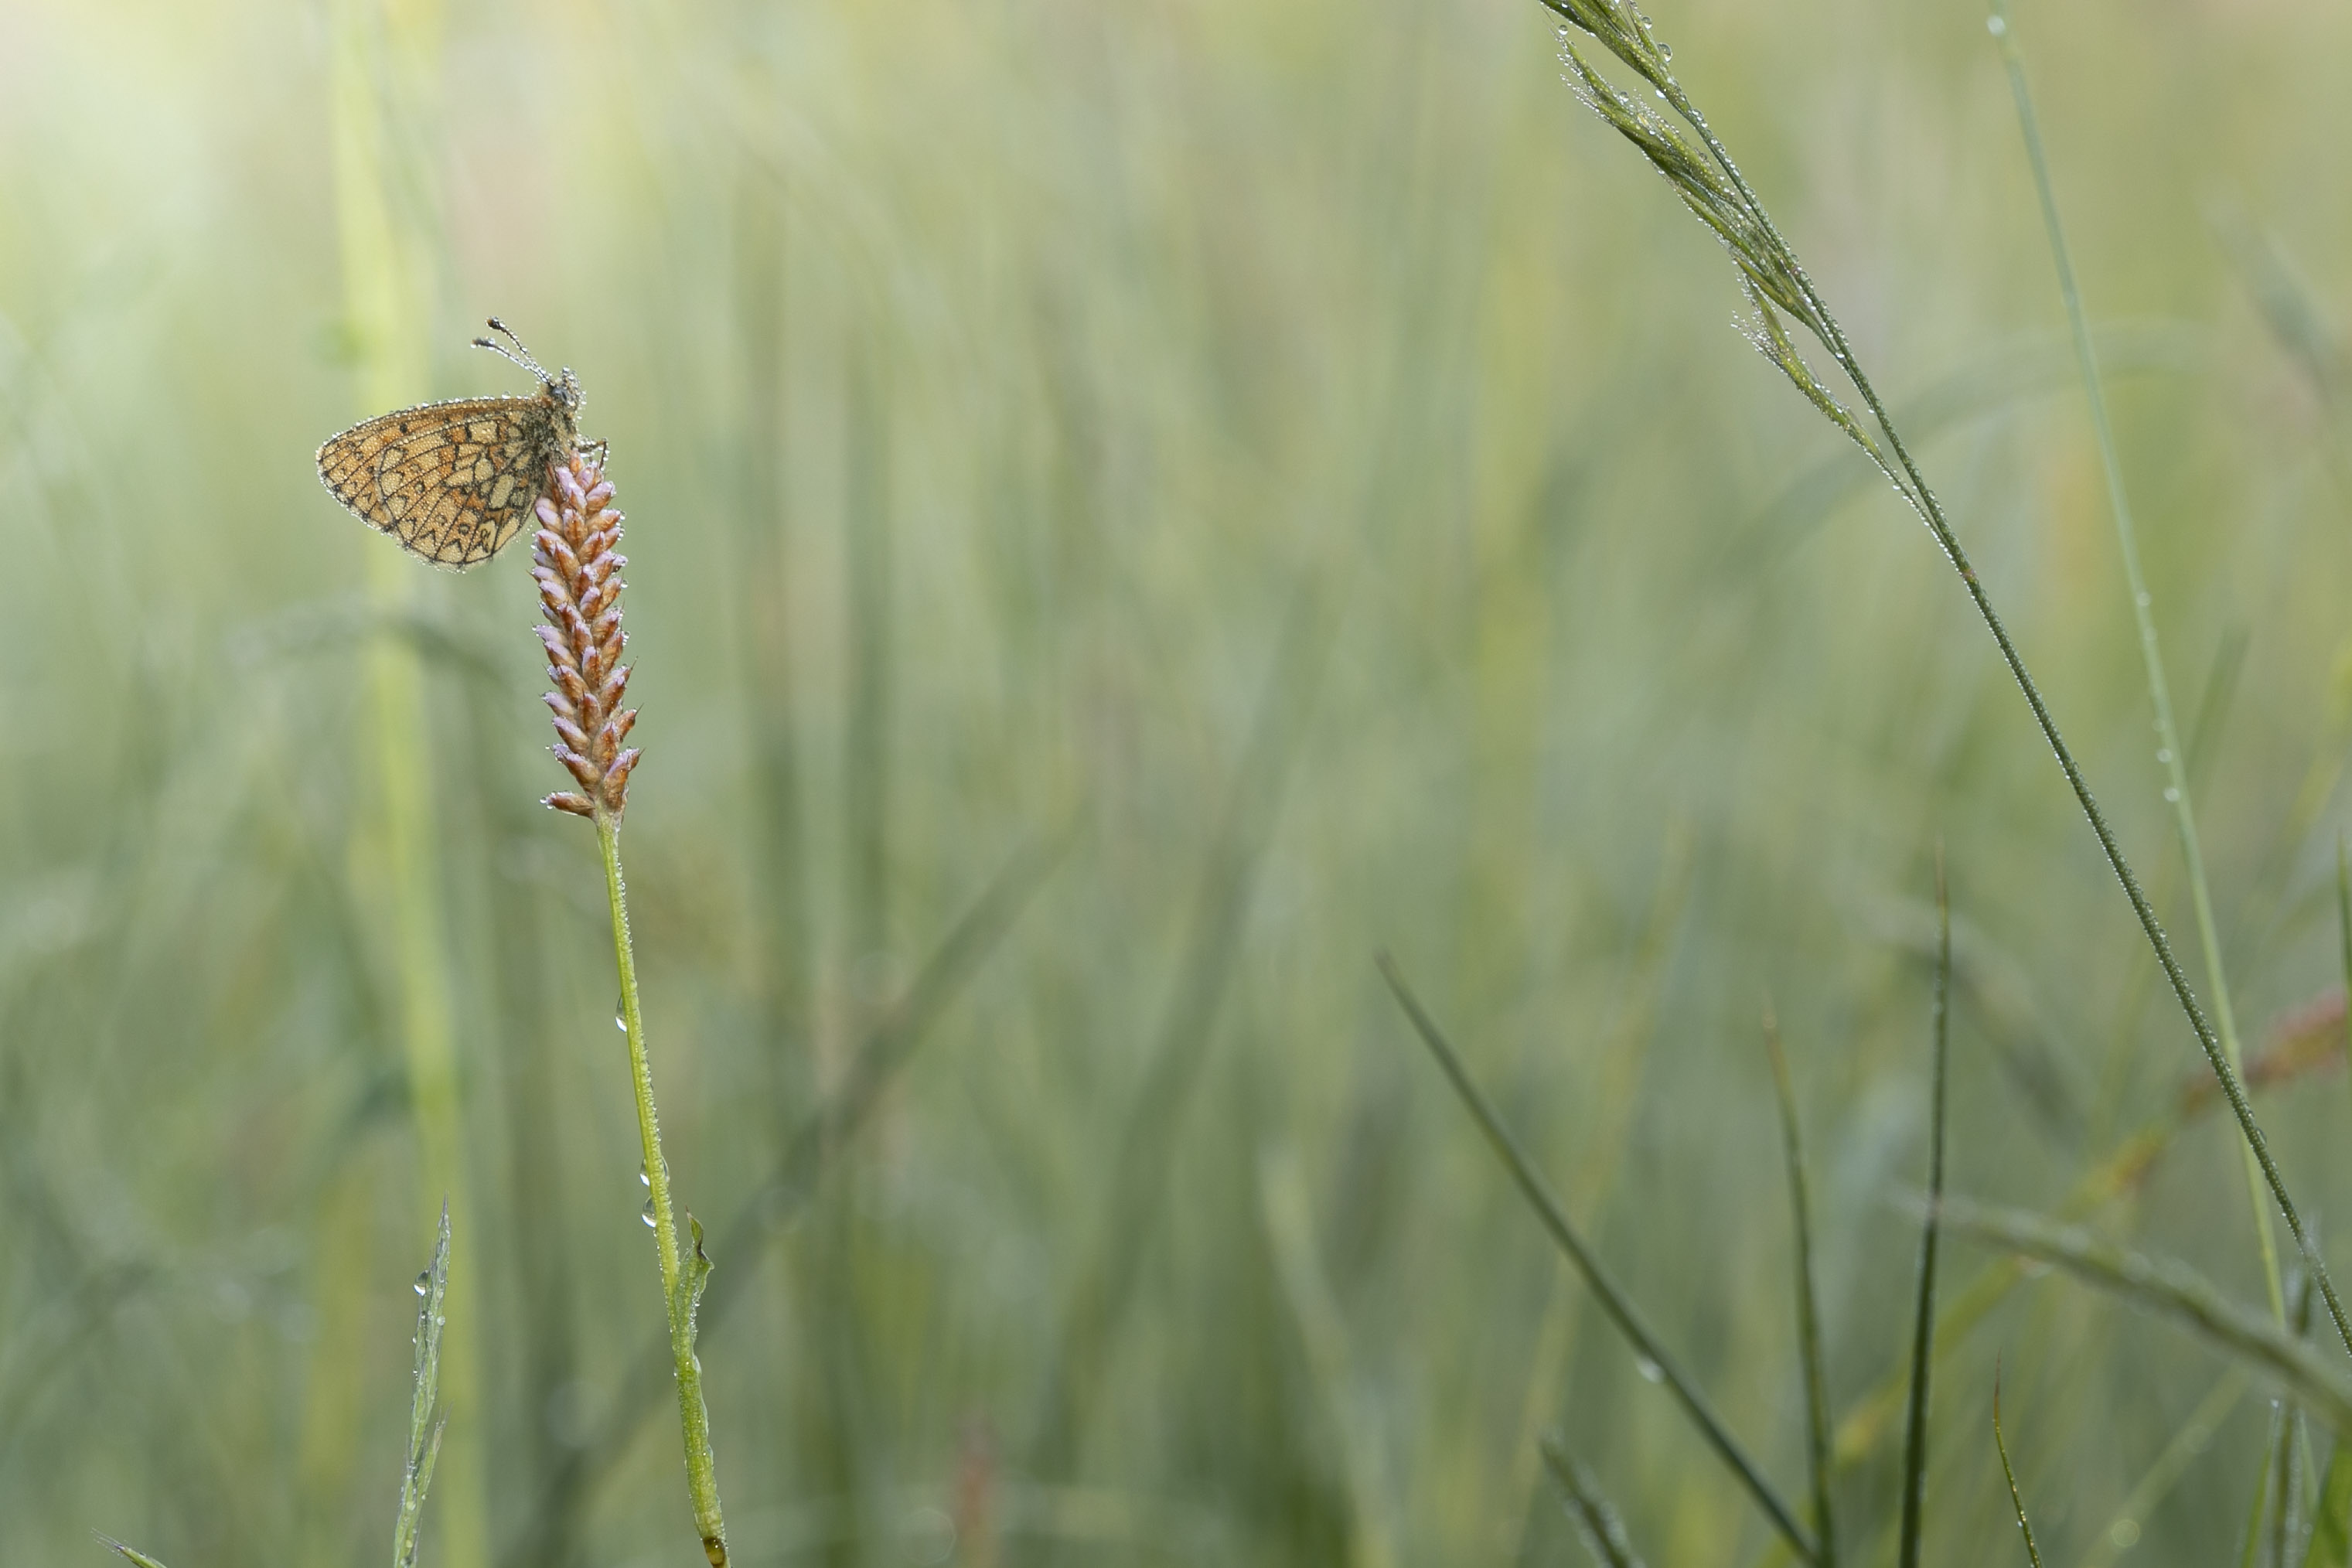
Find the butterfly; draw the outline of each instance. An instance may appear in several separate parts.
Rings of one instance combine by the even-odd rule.
[[[571,370],[551,376],[509,328],[493,317],[488,326],[513,344],[514,353],[487,336],[472,341],[525,368],[541,383],[538,394],[451,400],[392,412],[371,418],[331,438],[316,453],[320,480],[340,503],[411,552],[438,564],[460,570],[491,558],[524,529],[539,498],[550,491],[551,466],[566,459],[581,445],[577,421],[584,395]]]

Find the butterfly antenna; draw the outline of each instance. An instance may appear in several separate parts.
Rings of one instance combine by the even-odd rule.
[[[513,344],[514,353],[488,336],[472,339],[472,345],[490,350],[523,368],[542,382],[552,380],[512,330],[494,316],[487,323],[492,331],[504,336]]]

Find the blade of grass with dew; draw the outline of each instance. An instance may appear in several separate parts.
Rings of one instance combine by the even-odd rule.
[[[163,1563],[148,1554],[103,1534],[98,1534],[96,1538],[100,1543],[139,1568],[165,1568]]]
[[[2061,1267],[2078,1279],[2180,1323],[2206,1342],[2277,1380],[2319,1414],[2339,1433],[2352,1428],[2352,1381],[2268,1316],[2250,1312],[2223,1297],[2211,1284],[2178,1261],[2156,1259],[2107,1242],[2077,1226],[2059,1226],[2039,1215],[1947,1195],[1940,1204],[1944,1227],[1991,1246]]]
[[[2340,1339],[2352,1350],[2352,1326],[2255,1119],[2242,1083],[2198,999],[2154,910],[2049,707],[1943,510],[1832,310],[1711,124],[1669,68],[1671,54],[1630,0],[1544,0],[1545,5],[1635,72],[1699,142],[1697,147],[1656,110],[1594,70],[1564,29],[1560,50],[1580,100],[1636,148],[1726,247],[1739,273],[1752,312],[1748,340],[1821,414],[1868,455],[1925,524],[1954,569],[2061,769],[2228,1100],[2273,1195],[2322,1292]],[[1869,415],[1869,428],[1813,374],[1778,317],[1782,310],[1798,320],[1831,355]]]
[[[1935,1293],[1939,1233],[1939,1206],[1943,1190],[1948,1096],[1950,955],[1949,902],[1943,853],[1939,844],[1936,862],[1938,945],[1933,1003],[1929,1173],[1917,1268],[1916,1300],[1904,1462],[1899,1563],[1902,1568],[1917,1568],[1923,1536],[1923,1511],[1935,1323]]]
[[[1764,1017],[1764,1037],[1780,1111],[1792,1221],[1792,1241],[1797,1320],[1806,1406],[1808,1458],[1814,1495],[1814,1522],[1821,1568],[1835,1568],[1836,1541],[1832,1494],[1831,1421],[1814,1281],[1805,1154],[1790,1076],[1773,1012],[1768,1001]]]
[[[2032,1568],[2042,1568],[2042,1562],[2007,1448],[2000,1423],[2000,1374],[1997,1363],[1993,1386],[1991,1423],[1998,1458],[2011,1500],[2015,1515]]]
[[[1669,1389],[1711,1449],[1742,1484],[1780,1537],[1804,1562],[1818,1562],[1817,1548],[1783,1500],[1717,1416],[1702,1394],[1645,1326],[1631,1301],[1613,1282],[1413,992],[1391,955],[1382,952],[1375,958],[1379,971],[1411,1023],[1554,1241],[1576,1266],[1588,1286],[1635,1353]]]
[[[2055,197],[2049,164],[2024,73],[2021,53],[2004,0],[1993,0],[1989,26],[1999,45],[2040,201],[2043,224],[2066,312],[2101,462],[2108,502],[2133,610],[2167,784],[2162,795],[2171,812],[2182,856],[2221,1046],[2231,1067],[2242,1072],[2242,1054],[2196,823],[2186,753],[2175,716],[2126,481],[2099,373],[2095,349]],[[2261,1168],[2250,1145],[2242,1152],[2254,1227],[2273,1313],[2284,1321],[2285,1303]]]
[[[825,1174],[968,980],[1021,915],[1071,844],[1066,829],[1047,841],[1024,845],[1013,854],[951,928],[894,1006],[876,1021],[829,1099],[802,1123],[768,1183],[751,1196],[721,1234],[719,1253],[740,1263],[711,1277],[699,1318],[706,1331],[723,1320],[754,1276],[752,1262],[805,1207]],[[511,1567],[530,1562],[536,1544],[578,1510],[625,1456],[643,1421],[657,1408],[672,1377],[672,1350],[666,1331],[658,1331],[644,1345],[596,1427],[552,1475],[505,1560]]]
[[[452,1233],[448,1208],[445,1202],[435,1250],[426,1269],[418,1275],[415,1287],[420,1299],[415,1332],[411,1416],[393,1546],[393,1568],[415,1568],[423,1508],[441,1450],[448,1416],[439,1399]]]
[[[1548,1436],[1540,1443],[1540,1455],[1560,1494],[1562,1504],[1599,1568],[1643,1568],[1642,1560],[1633,1548],[1619,1514],[1601,1494],[1588,1469],[1561,1447],[1555,1437]]]

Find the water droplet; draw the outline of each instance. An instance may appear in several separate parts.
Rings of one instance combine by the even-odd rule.
[[[627,1031],[627,1025],[625,1016],[617,1010],[614,1016],[615,1028],[625,1035]]]
[[[650,1188],[650,1177],[647,1170],[641,1163],[640,1174],[640,1181],[642,1185]]]
[[[2136,603],[2141,609],[2149,608],[2152,605],[2152,597],[2147,591],[2141,591],[2136,596]]]
[[[1647,1357],[1637,1357],[1635,1363],[1636,1369],[1643,1379],[1654,1384],[1662,1382],[1664,1374],[1663,1367],[1656,1362]]]
[[[2167,786],[2163,792],[2163,798],[2168,804],[2178,804],[2180,798],[2180,793],[2177,788]]]
[[[652,1199],[648,1197],[641,1212],[643,1222],[649,1227],[654,1227],[656,1224],[655,1206]]]
[[[421,1297],[427,1294],[430,1287],[430,1269],[418,1273],[414,1283],[415,1291]]]
[[[1657,46],[1657,50],[1661,61],[1670,62],[1673,57],[1673,51],[1671,46],[1661,42]]]
[[[2109,1542],[2118,1550],[2127,1550],[2137,1543],[2141,1533],[2139,1526],[2136,1521],[2127,1517],[2116,1519],[2107,1531]]]
[[[2157,754],[2158,761],[2161,763],[2168,765],[2173,762],[2173,752],[2168,748],[2160,748]]]
[[[1997,14],[1989,17],[1987,24],[1989,33],[1995,37],[2005,37],[2007,26],[2004,18]]]

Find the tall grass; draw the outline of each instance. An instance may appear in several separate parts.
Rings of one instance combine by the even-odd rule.
[[[419,170],[421,279],[402,350],[417,395],[523,390],[461,351],[497,311],[581,372],[632,510],[634,689],[660,768],[631,801],[627,862],[664,1132],[717,1263],[700,1318],[742,1562],[1570,1562],[1581,1551],[1539,1440],[1554,1435],[1647,1562],[1750,1562],[1786,1542],[1671,1391],[1649,1381],[1407,1037],[1364,955],[1383,942],[1533,1165],[1807,1536],[1819,1509],[1770,1064],[1755,1049],[1757,998],[1773,996],[1807,1157],[1831,1500],[1846,1560],[1892,1558],[1925,1168],[1926,846],[1949,843],[1954,909],[1948,1186],[2078,1226],[2274,1326],[2257,1282],[2235,1129],[2095,838],[1937,552],[1864,458],[1725,330],[1738,282],[1685,211],[1560,83],[1548,15],[1521,0],[442,11],[425,69],[433,115],[392,118],[386,161]],[[676,1561],[688,1521],[618,1074],[607,912],[577,825],[512,803],[542,787],[529,583],[505,561],[380,607],[366,585],[381,543],[335,510],[308,454],[372,401],[338,230],[336,16],[24,1],[0,21],[0,1562],[74,1563],[94,1524],[184,1567],[380,1557],[410,1404],[404,1300],[440,1190],[414,1093],[401,889],[432,889],[467,1199],[453,1187],[457,1334],[479,1335],[418,1552],[462,1551],[460,1475],[488,1503],[485,1556],[614,1566]],[[2342,318],[2341,114],[2329,78],[2352,25],[2315,5],[2017,16],[2189,753],[2213,921],[2253,1103],[2290,1193],[2324,1218],[2347,1178],[2338,1016],[2312,1058],[2293,1022],[2341,983],[2331,847],[2352,691],[2328,321]],[[1842,321],[2006,622],[2149,900],[2184,939],[2195,924],[2173,819],[2150,766],[2147,674],[1999,55],[1973,11],[1653,6],[1675,67]],[[1991,1365],[2002,1356],[2004,1431],[2048,1560],[2210,1563],[2234,1554],[2268,1441],[2275,1375],[2116,1294],[1947,1232],[1938,1278],[1922,1558],[2021,1552],[1992,1444]],[[429,825],[397,863],[383,822],[372,661],[392,647],[415,667],[413,761]],[[558,193],[593,190],[608,220],[593,245],[531,244]]]

